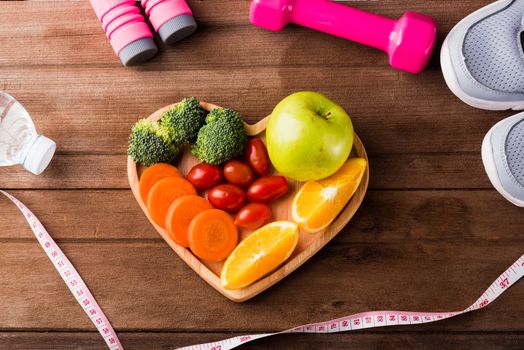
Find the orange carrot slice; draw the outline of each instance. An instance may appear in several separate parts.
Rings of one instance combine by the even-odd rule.
[[[231,216],[223,210],[215,209],[211,209],[198,214],[191,222],[189,229],[189,241],[191,250],[199,259],[214,261],[221,261],[227,258],[237,245],[238,241],[238,231]]]
[[[156,182],[149,192],[147,203],[148,212],[153,221],[160,227],[165,228],[166,218],[168,210],[173,201],[182,196],[187,195],[196,195],[197,193],[192,184],[188,181],[179,177],[167,177]]]
[[[143,203],[147,203],[148,194],[151,189],[156,182],[164,178],[169,177],[181,177],[181,175],[177,168],[169,164],[165,163],[159,163],[147,168],[140,177],[139,188],[140,195]]]
[[[166,219],[166,231],[176,243],[185,247],[190,247],[188,233],[190,224],[194,217],[206,210],[213,209],[213,207],[205,198],[195,195],[187,195],[179,198],[174,201],[169,208]]]

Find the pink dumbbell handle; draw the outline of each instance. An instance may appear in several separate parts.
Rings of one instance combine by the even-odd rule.
[[[390,35],[394,28],[396,21],[392,19],[384,17],[360,10],[338,3],[326,0],[293,0],[288,10],[290,22],[313,29],[376,48],[387,52],[390,40]]]

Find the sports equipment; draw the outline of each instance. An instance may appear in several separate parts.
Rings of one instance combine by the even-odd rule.
[[[388,53],[391,66],[397,69],[416,74],[421,72],[427,64],[435,45],[437,25],[433,18],[419,13],[411,12],[405,13],[398,21],[360,10],[331,1],[325,0],[253,0],[251,4],[250,19],[252,24],[274,31],[281,31],[287,23],[293,23],[376,48]]]
[[[153,38],[152,34],[142,15],[140,14],[140,10],[136,5],[134,0],[90,0],[92,6],[105,32],[116,54],[120,59],[124,66],[129,66],[139,64],[149,60],[156,55],[158,50]]]

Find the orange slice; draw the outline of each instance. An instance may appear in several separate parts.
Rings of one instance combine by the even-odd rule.
[[[351,198],[357,189],[365,172],[367,165],[366,159],[361,158],[351,158],[334,175],[319,181],[310,181],[305,183],[294,198],[292,205],[292,219],[305,231],[311,233],[316,233],[327,228],[344,208]]]
[[[231,254],[226,261],[223,267],[221,275],[221,284],[225,289],[234,290],[243,288],[253,283],[276,268],[289,258],[297,246],[299,235],[299,230],[297,224],[285,221],[277,221],[266,225],[254,232],[241,242]]]

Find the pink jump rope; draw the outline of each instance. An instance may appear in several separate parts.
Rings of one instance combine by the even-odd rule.
[[[251,4],[250,19],[253,24],[274,31],[282,30],[286,24],[291,22],[383,50],[388,53],[390,62],[394,68],[412,73],[419,73],[426,67],[435,44],[437,24],[433,18],[414,12],[407,12],[398,20],[383,17],[327,0],[253,0]],[[133,65],[147,61],[158,52],[151,32],[134,0],[90,0],[93,7],[116,53],[124,65]],[[196,25],[189,7],[184,0],[140,0],[154,29],[166,43],[173,43],[188,36],[196,30]]]
[[[388,53],[391,66],[397,69],[416,74],[421,72],[427,64],[435,45],[437,24],[433,18],[414,12],[407,12],[399,20],[395,20],[380,16],[327,0],[253,0],[251,4],[250,19],[252,24],[274,31],[282,30],[287,23],[293,23],[337,36],[382,50]]]
[[[90,0],[97,16],[115,52],[125,66],[134,65],[144,62],[152,58],[158,50],[150,30],[134,0]],[[196,25],[189,7],[184,0],[142,0],[141,3],[154,29],[165,43],[172,43],[184,39],[196,30]]]

